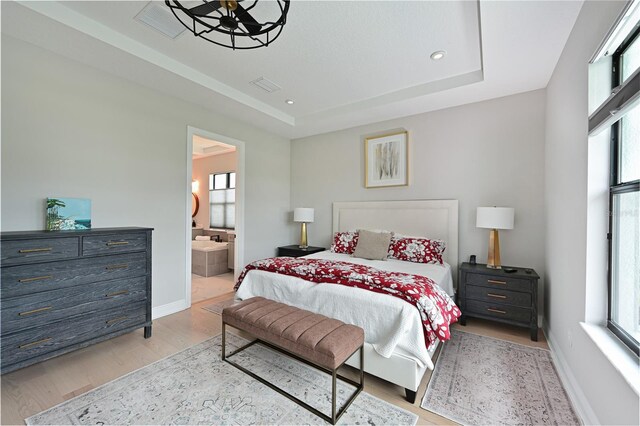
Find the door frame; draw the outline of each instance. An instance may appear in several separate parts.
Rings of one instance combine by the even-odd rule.
[[[235,230],[236,234],[234,250],[234,280],[238,277],[240,268],[244,267],[244,234],[245,216],[244,212],[245,198],[245,142],[224,135],[211,132],[192,126],[187,126],[187,164],[185,182],[185,231],[186,277],[186,292],[185,299],[187,308],[191,307],[191,290],[192,284],[191,277],[192,273],[191,268],[192,209],[192,201],[193,143],[193,136],[199,136],[236,147],[236,187],[235,191],[236,201],[236,225]]]

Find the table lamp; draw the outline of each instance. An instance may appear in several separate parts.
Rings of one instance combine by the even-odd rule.
[[[298,222],[301,223],[301,232],[299,248],[303,249],[308,247],[307,232],[307,223],[312,223],[314,220],[314,208],[294,208],[294,222]]]
[[[491,229],[489,239],[487,267],[494,269],[501,269],[499,241],[498,229],[514,229],[514,209],[506,207],[477,207],[476,227],[481,228],[486,228]]]

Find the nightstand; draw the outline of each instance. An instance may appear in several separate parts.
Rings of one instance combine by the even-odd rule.
[[[489,269],[483,264],[475,264],[463,263],[459,270],[458,305],[462,312],[460,324],[465,325],[467,317],[476,317],[529,328],[532,341],[537,341],[538,330],[537,319],[537,289],[539,277],[533,269],[518,267],[516,272],[508,273],[501,269]]]
[[[316,247],[310,246],[306,248],[301,248],[297,245],[290,245],[286,246],[278,247],[278,256],[297,257],[305,256],[311,254],[327,250],[322,247]]]

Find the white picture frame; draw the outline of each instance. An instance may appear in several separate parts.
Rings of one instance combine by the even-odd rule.
[[[365,138],[365,188],[374,188],[404,186],[408,185],[408,131],[398,132]]]

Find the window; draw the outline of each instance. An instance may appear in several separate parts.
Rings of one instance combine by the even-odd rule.
[[[640,331],[640,146],[640,102],[628,101],[620,111],[620,116],[611,126],[611,156],[609,202],[609,253],[608,328],[638,355],[639,353]],[[639,93],[637,71],[640,64],[640,29],[636,29],[616,50],[611,59],[613,93],[617,96],[621,93],[629,100]]]
[[[235,200],[236,172],[227,172],[229,173],[213,174],[209,174],[210,224],[210,228],[227,229],[235,229]]]

